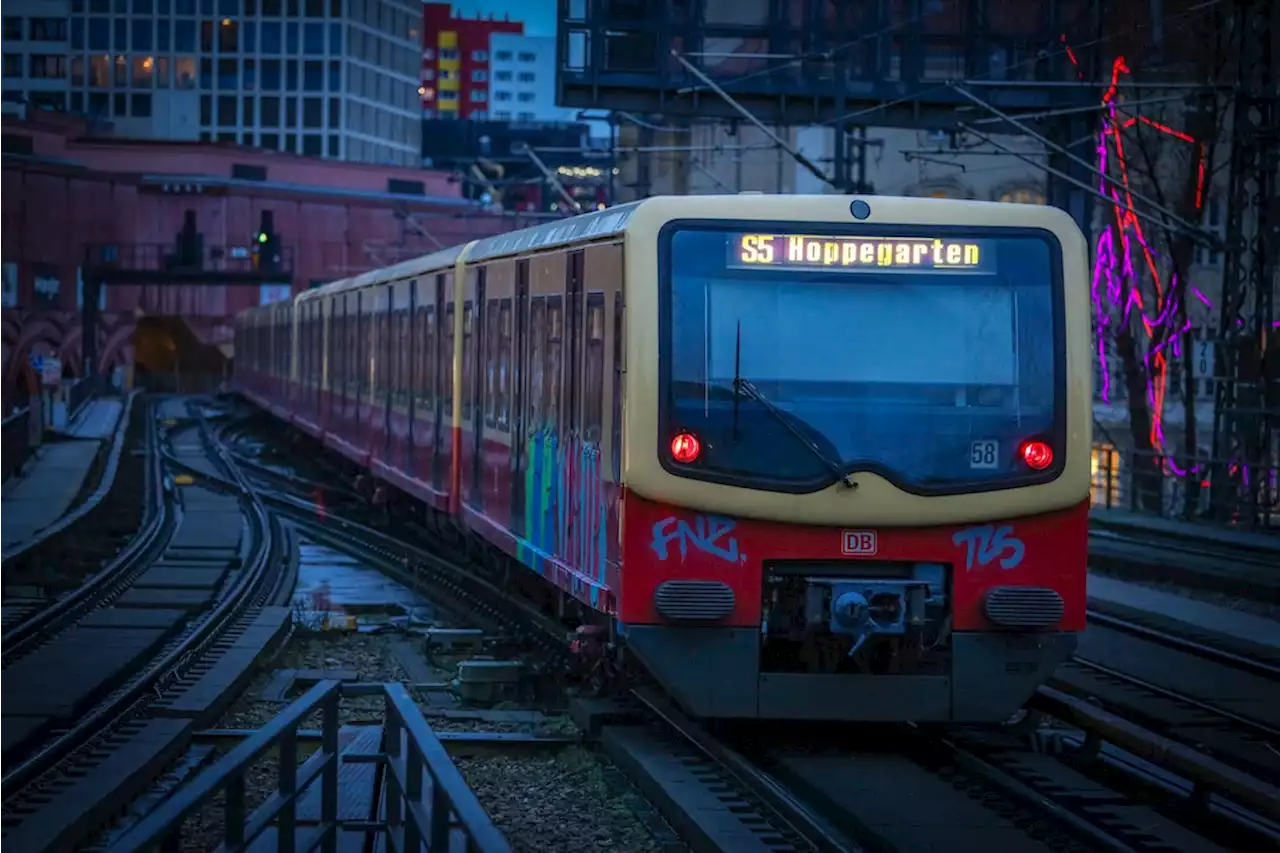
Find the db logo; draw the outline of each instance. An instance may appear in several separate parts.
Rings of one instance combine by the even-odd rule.
[[[877,534],[873,531],[843,531],[843,554],[850,555],[860,555],[865,556],[874,555],[877,551]]]

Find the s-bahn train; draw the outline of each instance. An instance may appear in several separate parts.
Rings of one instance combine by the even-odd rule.
[[[1086,555],[1092,372],[1085,240],[1067,213],[1049,207],[889,197],[735,195],[654,198],[480,240],[305,292],[288,302],[251,309],[236,318],[236,384],[242,394],[349,458],[373,482],[519,571],[515,573],[635,659],[690,713],[709,718],[989,722],[1009,719],[1073,650],[1086,621]]]

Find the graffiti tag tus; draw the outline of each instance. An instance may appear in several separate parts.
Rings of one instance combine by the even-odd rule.
[[[1013,525],[1006,525],[996,528],[993,524],[964,529],[953,536],[953,544],[959,546],[963,544],[967,546],[966,561],[966,570],[972,570],[975,566],[986,567],[998,559],[1001,569],[1008,570],[1016,568],[1022,561],[1025,555],[1025,547],[1023,542],[1013,534]]]
[[[692,523],[672,517],[666,518],[654,525],[651,546],[659,559],[665,561],[669,556],[668,544],[673,541],[677,542],[681,560],[687,557],[689,545],[709,555],[731,563],[745,562],[746,556],[740,553],[737,539],[729,534],[735,529],[737,523],[730,519],[711,516],[697,516]]]

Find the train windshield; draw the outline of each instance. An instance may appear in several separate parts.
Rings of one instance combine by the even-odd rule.
[[[947,233],[944,237],[863,232],[856,236],[797,233],[766,234],[689,227],[671,234],[664,261],[661,432],[664,463],[674,474],[794,493],[818,490],[856,471],[875,471],[914,493],[944,493],[1038,482],[1057,475],[1060,457],[1046,470],[1031,470],[1020,449],[1034,439],[1061,448],[1065,426],[1059,249],[1053,237],[1038,231]],[[693,462],[675,463],[666,444],[686,430],[698,437],[699,455]]]

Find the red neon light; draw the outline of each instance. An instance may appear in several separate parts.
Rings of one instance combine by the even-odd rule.
[[[1127,319],[1131,307],[1136,309],[1149,340],[1155,338],[1159,331],[1169,332],[1169,318],[1173,313],[1165,302],[1166,284],[1159,274],[1155,259],[1135,210],[1122,132],[1131,128],[1140,121],[1158,131],[1196,146],[1197,172],[1196,209],[1203,208],[1206,173],[1207,149],[1190,135],[1143,116],[1122,118],[1117,98],[1122,76],[1133,73],[1122,55],[1112,62],[1110,83],[1101,100],[1106,109],[1099,147],[1099,171],[1108,175],[1110,159],[1113,155],[1120,171],[1120,181],[1108,178],[1102,181],[1099,190],[1112,199],[1114,221],[1102,234],[1098,244],[1093,289],[1100,336],[1110,314],[1101,304],[1099,276],[1105,274],[1109,284],[1115,272],[1116,256],[1120,256],[1121,276],[1128,279],[1135,275],[1130,259],[1131,237],[1136,239],[1156,290],[1157,304],[1164,308],[1154,320],[1147,313],[1141,291],[1136,286],[1128,289],[1127,304],[1119,307]],[[1148,391],[1152,417],[1150,440],[1155,449],[1163,449],[1163,408],[1167,391],[1168,362],[1162,345],[1170,340],[1167,333],[1163,340],[1148,349],[1149,376]],[[1060,40],[1080,79],[1084,79],[1080,63],[1063,34]],[[1105,361],[1105,348],[1099,343],[1099,351]]]

